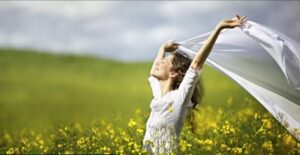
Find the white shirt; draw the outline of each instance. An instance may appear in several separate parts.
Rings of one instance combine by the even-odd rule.
[[[177,147],[180,134],[188,110],[192,108],[193,104],[191,100],[198,77],[201,73],[203,69],[197,70],[194,69],[190,66],[185,75],[178,89],[169,92],[163,96],[161,96],[161,91],[160,87],[159,82],[155,77],[151,76],[148,78],[153,94],[153,98],[150,105],[151,111],[150,115],[146,124],[146,130],[145,135],[143,141],[143,148],[154,153],[160,153],[174,151],[173,148]],[[148,144],[150,143],[153,145],[146,145],[146,140]]]

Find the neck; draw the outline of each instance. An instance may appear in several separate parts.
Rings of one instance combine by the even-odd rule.
[[[168,93],[168,92],[173,90],[172,84],[173,84],[172,78],[171,80],[170,78],[166,80],[160,80],[159,82],[161,90],[161,96],[162,96]]]

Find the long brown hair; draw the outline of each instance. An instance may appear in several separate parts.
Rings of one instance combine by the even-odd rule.
[[[173,88],[177,90],[182,81],[188,69],[191,64],[191,61],[185,53],[181,52],[177,49],[176,51],[171,54],[174,56],[172,60],[172,71],[174,71],[178,73],[178,76],[175,81],[173,85]],[[187,120],[192,129],[193,132],[197,131],[196,130],[196,126],[195,114],[194,110],[198,110],[196,107],[201,101],[203,97],[204,92],[203,90],[203,86],[202,82],[201,77],[198,77],[191,100],[193,103],[193,111],[190,112],[187,116]]]

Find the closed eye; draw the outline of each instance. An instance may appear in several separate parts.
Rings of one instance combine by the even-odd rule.
[[[165,60],[161,61],[162,64],[166,63],[165,62]]]

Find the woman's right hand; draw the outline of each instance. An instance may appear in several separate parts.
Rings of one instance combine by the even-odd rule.
[[[239,26],[242,26],[244,23],[245,22],[247,21],[246,16],[242,16],[242,17],[238,15],[237,16],[231,19],[225,19],[219,22],[217,26],[219,29],[232,28]]]
[[[164,50],[164,51],[168,52],[172,52],[176,50],[178,47],[179,45],[180,47],[180,44],[175,42],[169,41],[165,43],[162,45],[162,47]]]

